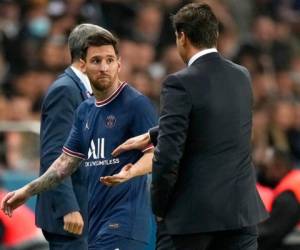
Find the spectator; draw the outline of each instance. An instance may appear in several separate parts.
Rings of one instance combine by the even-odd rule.
[[[285,152],[277,150],[274,150],[270,155],[267,163],[262,170],[265,180],[270,185],[274,188],[273,192],[274,196],[271,208],[270,218],[259,225],[259,250],[270,250],[299,249],[300,244],[294,246],[294,248],[284,246],[284,239],[288,234],[294,230],[300,219],[300,171],[293,168],[289,155]]]
[[[0,210],[0,249],[3,250],[47,250],[48,248],[46,241],[43,238],[40,230],[35,226],[34,219],[34,213],[27,207],[24,204],[15,214],[14,218],[9,218]],[[0,200],[7,194],[7,191],[1,188],[0,191]]]

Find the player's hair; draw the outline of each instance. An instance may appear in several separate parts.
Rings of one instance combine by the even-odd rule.
[[[219,32],[219,24],[217,19],[209,5],[205,3],[192,3],[186,5],[178,11],[175,15],[171,16],[171,18],[174,30],[179,34],[180,32],[184,32],[192,44],[194,46],[198,48],[210,48],[216,46]]]
[[[119,56],[118,45],[118,40],[112,33],[108,32],[103,32],[99,33],[99,32],[89,36],[86,40],[84,46],[82,47],[81,54],[81,59],[85,60],[86,58],[88,48],[92,46],[98,46],[109,45],[113,46],[115,52],[117,56]]]
[[[71,58],[72,62],[73,62],[80,59],[82,49],[85,44],[87,38],[93,34],[107,32],[109,33],[109,31],[99,26],[93,24],[85,23],[77,26],[73,29],[69,36],[68,40],[68,44],[71,56]]]

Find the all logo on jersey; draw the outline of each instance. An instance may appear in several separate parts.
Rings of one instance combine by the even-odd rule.
[[[99,138],[97,139],[92,139],[90,143],[90,146],[88,152],[88,158],[84,163],[86,167],[99,166],[106,166],[118,164],[120,163],[120,159],[118,158],[110,158],[110,156],[107,160],[105,157],[105,138]]]
[[[91,155],[93,159],[104,159],[105,157],[105,151],[104,153],[105,147],[105,139],[103,138],[98,138],[94,143],[94,140],[91,140],[90,145],[90,147],[88,151],[88,159],[92,158],[91,157]]]
[[[105,123],[105,125],[107,128],[111,128],[115,127],[116,121],[116,117],[114,115],[111,115],[107,116]]]

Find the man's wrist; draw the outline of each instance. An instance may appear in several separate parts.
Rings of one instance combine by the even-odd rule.
[[[144,153],[148,152],[150,150],[154,149],[154,145],[151,143],[147,145],[142,151]]]
[[[35,194],[32,193],[32,189],[30,188],[30,184],[25,185],[22,189],[23,189],[23,194],[24,194],[26,199],[28,199]]]
[[[148,132],[144,134],[144,138],[142,140],[144,141],[144,145],[146,145],[141,151],[144,153],[151,149],[155,148],[154,147],[151,141],[150,130]]]

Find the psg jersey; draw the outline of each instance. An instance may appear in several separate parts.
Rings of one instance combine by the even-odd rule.
[[[147,98],[124,82],[119,87],[110,97],[103,101],[98,102],[93,98],[84,101],[77,109],[72,129],[63,149],[64,153],[84,159],[83,167],[87,168],[88,176],[89,220],[88,224],[89,228],[89,245],[93,245],[97,240],[101,240],[101,236],[108,233],[118,235],[145,242],[149,241],[151,228],[150,230],[151,213],[149,201],[149,192],[147,188],[147,176],[142,176],[134,178],[115,187],[108,187],[104,185],[99,181],[101,176],[109,176],[118,173],[127,163],[134,163],[143,155],[139,150],[122,153],[120,156],[114,157],[110,154],[115,148],[129,138],[147,132],[151,127],[155,126],[157,121],[154,109],[150,102]]]

